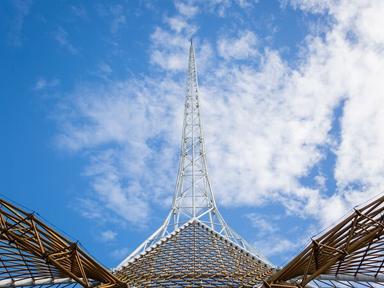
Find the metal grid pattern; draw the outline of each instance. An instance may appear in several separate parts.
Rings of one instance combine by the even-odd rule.
[[[313,280],[308,286],[307,284],[308,287],[319,288],[358,288],[356,287],[363,288],[374,288],[383,287],[383,285],[379,283],[372,282],[356,281],[347,281],[327,280]]]
[[[229,241],[198,220],[192,220],[171,235],[163,239],[145,252],[133,259],[124,267],[116,272],[118,277],[134,287],[251,287],[261,283],[265,278],[273,273],[274,269],[259,260],[235,244]]]
[[[14,285],[8,286],[10,285],[4,286],[1,287],[13,287],[34,288],[81,288],[82,286],[76,282],[74,281],[71,282],[61,283],[39,284],[38,285],[35,281],[35,284],[29,285],[24,286],[24,285]]]
[[[65,286],[70,287],[74,285],[73,283],[79,283],[84,287],[90,287],[97,283],[101,284],[101,287],[126,286],[107,270],[89,256],[75,243],[68,240],[46,225],[33,214],[28,213],[3,200],[0,199],[0,287],[33,286]]]
[[[318,287],[384,287],[384,195],[363,207],[354,211],[354,212],[324,234],[313,240],[311,244],[280,271],[273,275],[266,285],[268,287],[282,287],[277,284],[282,283],[290,280],[300,284],[300,288],[308,284],[314,285],[324,285]],[[326,285],[337,285],[335,286],[324,286]],[[310,282],[316,279],[316,282]],[[358,285],[354,286],[356,282]]]

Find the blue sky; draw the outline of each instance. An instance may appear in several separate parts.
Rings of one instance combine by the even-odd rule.
[[[219,208],[230,225],[277,265],[281,265],[302,248],[310,237],[336,221],[350,209],[382,192],[384,187],[384,111],[383,90],[384,62],[383,1],[282,0],[143,1],[0,1],[0,132],[0,195],[39,213],[43,218],[82,243],[93,256],[109,267],[113,267],[159,226],[169,209],[176,178],[189,39],[193,36],[196,48],[209,173]]]

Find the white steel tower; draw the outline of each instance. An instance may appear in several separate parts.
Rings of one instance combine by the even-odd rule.
[[[268,263],[255,249],[230,228],[221,215],[217,208],[208,175],[203,130],[201,120],[198,83],[194,47],[191,39],[189,54],[188,72],[184,116],[182,134],[181,149],[176,187],[171,210],[161,227],[154,233],[126,258],[121,263],[117,268],[118,269],[126,265],[126,263],[156,243],[161,239],[169,235],[183,225],[191,221],[198,221],[206,225],[219,234],[248,252],[265,263]]]

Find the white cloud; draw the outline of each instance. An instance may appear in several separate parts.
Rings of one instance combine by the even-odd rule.
[[[292,7],[306,11],[312,12],[319,13],[326,11],[332,4],[337,2],[337,0],[280,0],[281,3],[284,8],[288,5],[292,5]]]
[[[53,88],[59,85],[59,80],[55,78],[51,79],[52,80],[48,80],[45,78],[42,77],[38,78],[33,88],[34,90],[38,91],[50,88]]]
[[[234,59],[245,59],[250,60],[258,55],[258,41],[256,36],[253,32],[249,31],[243,31],[239,36],[234,38],[232,37],[222,37],[218,42],[218,51],[220,56],[227,60]]]
[[[252,242],[254,246],[259,251],[268,258],[274,259],[275,264],[281,264],[286,261],[291,259],[300,249],[304,248],[311,236],[319,230],[314,230],[312,226],[308,227],[308,226],[302,227],[306,220],[298,219],[293,215],[286,214],[282,215],[274,213],[261,213],[258,211],[257,213],[253,212],[245,215],[250,221],[252,234],[254,238]],[[276,263],[276,259],[279,259],[279,263]]]
[[[195,6],[180,2],[181,1],[176,1],[175,4],[176,8],[181,15],[189,17],[193,17],[194,16],[198,13],[199,9],[197,6]]]
[[[122,5],[113,5],[109,7],[109,11],[111,18],[112,16],[111,27],[111,32],[114,33],[118,32],[118,31],[126,22],[126,20],[124,8]]]
[[[96,3],[95,6],[97,14],[101,17],[108,21],[111,33],[114,34],[118,33],[122,27],[126,24],[126,11],[127,7],[125,5],[119,4],[106,5],[101,3]]]
[[[108,242],[114,240],[116,238],[117,234],[116,232],[110,230],[106,230],[106,231],[101,232],[100,236],[102,240]]]
[[[194,4],[194,5],[199,7],[202,12],[209,13],[213,14],[219,17],[223,17],[227,16],[237,8],[246,9],[253,8],[260,0],[212,0],[208,1],[198,0],[193,0],[189,2]],[[181,10],[180,11],[181,14]]]
[[[181,70],[186,71],[187,65],[186,60],[185,60],[188,54],[188,41],[185,40],[191,38],[193,32],[180,34],[178,33],[174,34],[161,28],[157,27],[151,37],[153,47],[151,53],[151,60],[153,64],[159,65],[162,69],[172,71],[179,71]]]
[[[336,149],[337,163],[335,169],[335,176],[338,188],[337,194],[329,198],[324,198],[322,208],[331,213],[324,213],[318,216],[327,225],[353,205],[361,203],[384,190],[384,157],[381,153],[384,141],[384,134],[380,127],[383,122],[384,105],[382,92],[384,87],[382,80],[384,64],[383,58],[384,32],[374,28],[384,24],[381,16],[384,12],[384,6],[382,1],[328,1],[326,4],[330,14],[334,17],[334,24],[332,28],[327,34],[325,41],[313,38],[310,43],[312,64],[316,60],[322,65],[315,71],[323,71],[329,75],[329,81],[325,82],[322,90],[326,90],[334,98],[345,97],[346,101],[341,119],[340,145]],[[312,8],[308,5],[307,8],[317,11],[317,5],[323,1],[312,1]],[[335,209],[327,209],[333,205]],[[331,90],[335,86],[340,88]]]
[[[166,20],[171,29],[178,33],[179,33],[183,30],[188,27],[188,23],[181,17],[167,17]]]
[[[127,247],[123,247],[125,248],[117,249],[113,250],[111,253],[112,258],[119,260],[120,260],[127,256],[130,251]]]
[[[251,7],[256,4],[259,3],[260,0],[237,0],[238,4],[241,8],[247,8]]]
[[[96,202],[90,199],[80,198],[79,198],[77,202],[78,206],[74,205],[72,208],[76,210],[78,209],[79,210],[81,215],[86,218],[92,220],[101,221],[106,220],[105,214],[106,214],[104,210],[100,209],[101,206]]]
[[[40,90],[46,87],[47,85],[47,80],[43,78],[39,78],[36,82],[34,88],[34,90]]]
[[[101,62],[98,66],[99,71],[102,77],[105,77],[110,75],[113,71],[110,65],[104,62]]]
[[[181,119],[183,96],[183,87],[170,80],[165,80],[160,84],[158,80],[149,78],[141,81],[114,82],[96,87],[92,86],[83,86],[72,95],[73,102],[62,105],[60,114],[64,118],[59,118],[62,124],[62,133],[57,140],[60,146],[73,151],[88,153],[89,163],[84,176],[89,177],[94,192],[89,195],[84,195],[83,201],[88,208],[85,216],[99,218],[92,208],[98,205],[105,208],[105,213],[114,215],[136,225],[144,225],[148,220],[150,208],[150,203],[158,205],[165,202],[169,205],[176,174],[169,172],[174,170],[176,154],[174,154],[177,135],[172,132],[181,130],[180,123],[173,121],[176,113]],[[159,148],[157,142],[163,142]]]
[[[203,79],[201,87],[201,107],[207,142],[208,164],[215,194],[222,205],[243,205],[256,206],[271,201],[281,202],[289,213],[317,219],[321,226],[326,226],[342,215],[352,206],[384,190],[384,155],[383,112],[384,30],[368,28],[380,22],[384,13],[384,5],[376,1],[366,2],[347,1],[340,4],[329,2],[322,8],[317,5],[320,1],[295,1],[296,8],[318,13],[326,8],[333,18],[324,37],[313,34],[305,39],[299,59],[294,68],[284,61],[279,53],[270,48],[258,53],[256,33],[248,30],[240,31],[238,37],[233,39],[218,38],[220,55],[229,61],[220,62],[213,56],[210,42],[203,42],[204,53],[197,53],[198,68]],[[60,140],[61,145],[75,151],[92,151],[88,173],[93,187],[109,209],[125,219],[136,223],[149,218],[149,207],[162,198],[162,204],[170,199],[176,172],[176,161],[182,113],[184,79],[177,72],[186,70],[188,46],[188,28],[182,29],[156,28],[151,37],[151,62],[163,75],[120,81],[113,81],[98,87],[84,85],[72,94],[73,106],[66,112]],[[313,175],[319,184],[308,188],[299,181],[327,156],[324,151],[331,145],[336,157],[335,175]],[[341,122],[340,141],[333,145],[331,133],[335,109],[344,100]],[[333,176],[337,184],[337,191],[324,191],[323,176]],[[261,60],[256,64],[247,61],[234,66],[230,59],[245,59],[256,56]],[[280,247],[292,247],[292,243],[284,241]],[[140,209],[130,210],[136,204]],[[271,253],[280,253],[271,248]]]
[[[78,52],[77,48],[69,41],[68,36],[68,32],[62,27],[58,27],[58,28],[53,34],[54,38],[59,44],[59,45],[67,50],[72,54],[77,54]]]
[[[108,208],[127,221],[137,224],[145,224],[147,220],[149,209],[147,202],[143,198],[145,193],[135,181],[126,185],[120,171],[115,167],[120,164],[116,150],[110,150],[104,151],[92,157],[90,165],[87,168],[86,175],[92,179],[91,183],[93,190],[97,193],[99,202],[104,206]]]
[[[30,9],[32,5],[32,1],[30,0],[17,0],[12,2],[13,5],[15,9],[15,14],[13,18],[9,34],[9,43],[14,46],[21,46],[22,42],[21,34],[24,24],[25,17],[27,17],[30,11]]]
[[[254,242],[254,246],[258,248],[259,250],[263,252],[266,257],[270,257],[286,253],[284,252],[295,250],[299,246],[297,242],[296,243],[290,240],[286,239],[280,237],[272,238],[269,237],[267,242],[265,238]]]
[[[277,229],[276,228],[272,222],[270,218],[272,217],[270,216],[267,217],[270,219],[268,219],[264,216],[259,215],[254,213],[250,213],[245,216],[250,220],[252,226],[257,229],[257,233],[259,234],[272,233],[276,232]]]
[[[78,5],[71,5],[70,7],[74,15],[75,15],[83,19],[88,19],[88,14],[84,6],[80,4]]]

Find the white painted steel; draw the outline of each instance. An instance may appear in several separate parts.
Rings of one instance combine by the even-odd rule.
[[[161,227],[154,233],[126,258],[115,269],[119,269],[124,266],[138,255],[163,237],[168,235],[192,219],[196,219],[208,226],[213,230],[264,262],[272,266],[266,259],[259,254],[256,250],[229,227],[219,212],[217,208],[208,175],[203,130],[201,120],[198,83],[194,48],[191,40],[189,56],[187,83],[181,146],[181,150],[176,187],[171,210]]]

